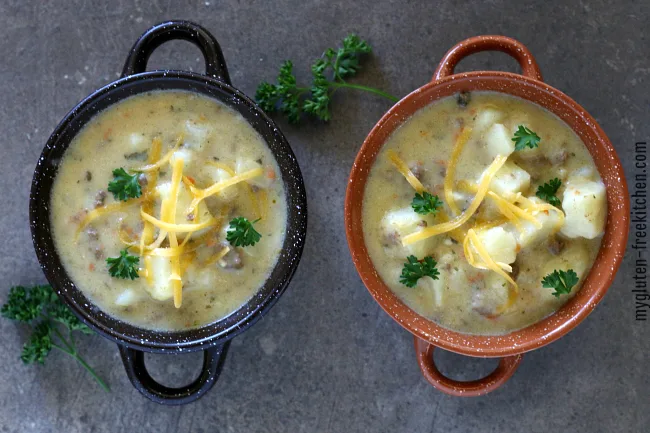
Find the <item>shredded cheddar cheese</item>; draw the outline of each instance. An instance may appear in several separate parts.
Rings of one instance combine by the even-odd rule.
[[[504,224],[508,222],[508,219],[504,218],[500,218],[498,219],[494,219],[490,221],[477,221],[477,222],[473,228],[476,231],[481,231],[498,226]]]
[[[198,231],[217,224],[217,219],[212,218],[198,224],[179,224],[166,222],[158,219],[142,211],[141,210],[141,215],[144,220],[152,223],[156,227],[165,232],[174,233],[189,233]],[[161,244],[162,240],[158,239],[153,244],[148,246],[147,249],[151,249],[156,243]],[[161,232],[159,239],[161,235],[163,240],[164,240],[166,233]]]
[[[245,186],[256,218],[261,219],[263,218],[263,216],[260,204],[257,199],[256,195],[251,185],[245,182]],[[216,161],[208,161],[208,164],[216,168],[223,170],[227,173],[232,177],[236,176],[236,172],[230,167],[227,164]]]
[[[175,248],[172,247],[168,248],[157,248],[149,252],[148,255],[152,256],[169,257],[178,257],[184,253],[182,246],[179,246]]]
[[[205,266],[210,265],[216,262],[221,260],[231,249],[229,246],[225,246],[216,254],[215,254],[207,260],[204,264]]]
[[[536,226],[536,227],[541,228],[542,224],[531,214],[509,202],[498,195],[492,191],[489,191],[488,194],[491,198],[495,200],[500,209],[507,209],[510,214],[515,217],[527,220]],[[510,219],[505,213],[504,215]]]
[[[460,191],[468,193],[476,193],[478,189],[478,187],[475,183],[462,179],[457,182],[456,185]]]
[[[387,151],[388,157],[392,163],[400,173],[404,176],[407,181],[416,191],[416,192],[421,193],[426,190],[420,181],[415,176],[408,167],[406,163],[391,149]]]
[[[151,286],[153,283],[153,271],[151,261],[151,256],[147,255],[144,256],[145,272],[145,277],[147,281],[147,284]]]
[[[194,196],[187,213],[190,213],[194,211],[201,201],[208,197],[218,193],[223,190],[238,183],[252,179],[263,174],[262,166],[240,174],[216,183],[209,187],[204,189],[199,189],[193,186],[190,187],[190,190]]]
[[[464,212],[450,221],[432,226],[406,236],[402,240],[402,244],[406,246],[411,244],[440,234],[449,232],[460,227],[468,221],[476,211],[487,194],[490,183],[495,174],[503,165],[507,159],[507,156],[498,155],[482,175],[477,192],[469,206]]]
[[[235,172],[231,167],[224,163],[223,163],[216,161],[207,161],[207,165],[208,164],[216,168],[224,170],[225,172],[234,177],[236,173]]]
[[[175,220],[179,189],[184,165],[184,158],[175,158],[172,164],[172,173],[171,188],[169,200],[169,204],[167,208],[167,215],[163,215],[163,221],[172,225],[176,225]],[[170,279],[172,282],[174,305],[176,308],[180,308],[182,304],[182,282],[180,260],[178,256],[171,256],[172,272]],[[170,249],[178,248],[178,243],[175,231],[168,230]]]
[[[515,214],[512,209],[514,206],[493,192],[489,190],[488,194],[494,201],[500,213],[504,216],[521,232],[523,231],[520,219]]]
[[[80,232],[96,219],[111,213],[121,211],[132,205],[137,204],[155,197],[155,192],[150,191],[135,199],[131,199],[125,202],[120,201],[99,207],[87,213],[80,223],[76,230],[75,237],[79,236]]]
[[[463,128],[458,136],[454,145],[444,179],[444,193],[446,201],[453,214],[456,215],[460,213],[460,210],[457,205],[453,196],[453,189],[456,167],[457,163],[465,145],[471,136],[472,130],[471,128]]]
[[[503,263],[493,261],[489,254],[473,229],[469,229],[464,246],[466,256],[471,265],[480,269],[487,269],[495,272],[502,277],[507,280],[511,287],[509,291],[508,299],[504,304],[497,308],[495,315],[499,315],[508,309],[516,300],[519,290],[517,284],[503,268]],[[475,249],[482,261],[482,263],[475,263],[471,247]]]
[[[139,250],[140,257],[144,255],[145,245],[152,242],[153,238],[153,226],[148,222],[144,220],[144,227],[140,237]],[[152,145],[149,151],[148,159],[148,163],[152,164],[160,158],[162,144],[162,140],[160,138],[156,138],[152,141]],[[158,178],[158,170],[154,170],[149,174],[147,186],[151,190],[155,190]],[[144,201],[140,209],[150,214],[153,210],[153,205],[152,200],[144,200]]]
[[[147,172],[157,170],[170,160],[176,151],[180,146],[183,142],[184,138],[183,134],[180,134],[177,139],[176,143],[173,148],[169,151],[160,159],[154,163],[132,169],[132,171],[139,172]],[[156,141],[161,139],[157,138]]]

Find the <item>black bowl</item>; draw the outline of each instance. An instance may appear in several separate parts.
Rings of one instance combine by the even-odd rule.
[[[201,26],[187,21],[170,21],[155,26],[143,34],[134,45],[126,61],[121,78],[98,90],[83,100],[62,120],[48,140],[35,169],[30,199],[30,220],[32,236],[37,256],[46,277],[59,296],[83,322],[105,337],[117,343],[128,375],[134,386],[144,395],[154,401],[166,404],[183,404],[196,400],[215,384],[224,361],[230,339],[254,324],[275,303],[286,288],[298,265],[305,239],[307,223],[306,195],[301,172],[288,142],[272,120],[249,98],[232,86],[222,52],[216,39]],[[287,230],[281,255],[270,276],[254,297],[226,318],[200,328],[173,332],[163,332],[139,328],[110,316],[91,303],[75,285],[62,265],[52,240],[49,205],[52,187],[61,159],[73,138],[94,116],[111,105],[128,97],[148,91],[174,89],[193,92],[215,99],[239,112],[264,139],[278,162],[287,197]],[[148,373],[144,364],[144,352],[185,352],[204,350],[204,360],[201,374],[192,384],[179,388],[168,388],[154,381]],[[205,58],[206,75],[182,71],[159,71],[145,72],[147,61],[152,51],[163,43],[175,39],[189,40],[200,48]]]

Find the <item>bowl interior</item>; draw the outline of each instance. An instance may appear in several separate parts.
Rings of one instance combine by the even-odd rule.
[[[473,72],[453,75],[439,81],[430,83],[412,92],[387,112],[368,135],[354,163],[347,189],[345,214],[347,238],[353,261],[365,285],[381,307],[399,323],[415,335],[440,347],[470,356],[501,356],[521,353],[543,346],[562,336],[586,317],[605,294],[622,260],[627,239],[629,220],[629,202],[626,183],[620,162],[608,138],[592,117],[566,95],[542,82],[507,72]],[[389,136],[418,110],[441,98],[452,95],[461,91],[494,91],[509,94],[532,102],[545,108],[559,117],[577,133],[591,154],[607,190],[608,213],[605,232],[599,253],[580,291],[554,314],[528,327],[501,336],[481,336],[464,334],[446,329],[419,315],[403,303],[379,277],[369,257],[364,240],[362,226],[362,204],[369,171],[379,151]]]
[[[84,100],[68,114],[55,130],[45,147],[35,170],[30,199],[30,217],[33,241],[39,261],[48,280],[63,299],[83,321],[105,336],[121,344],[150,351],[184,350],[201,349],[207,345],[220,343],[232,337],[254,323],[277,299],[286,287],[297,267],[303,248],[306,231],[306,195],[301,173],[294,155],[285,138],[272,121],[247,97],[237,90],[221,82],[201,75],[181,72],[166,71],[138,74],[121,79],[97,91]],[[105,313],[96,306],[76,287],[61,264],[51,234],[49,208],[52,187],[60,161],[74,136],[98,113],[113,104],[133,95],[156,90],[179,90],[195,92],[216,99],[240,113],[261,135],[271,150],[279,165],[287,196],[287,231],[279,259],[269,278],[252,299],[226,318],[199,328],[181,331],[156,331],[140,328],[121,321]]]

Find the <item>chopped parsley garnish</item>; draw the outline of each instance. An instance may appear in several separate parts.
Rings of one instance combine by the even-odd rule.
[[[557,178],[553,178],[549,182],[539,186],[536,193],[536,196],[541,199],[546,201],[552,205],[556,207],[560,207],[561,203],[560,199],[555,195],[563,183]]]
[[[542,287],[555,289],[554,296],[558,297],[562,294],[570,294],[573,287],[578,283],[579,279],[576,273],[571,269],[566,271],[560,270],[555,270],[550,274],[544,277],[542,281]]]
[[[242,246],[244,247],[254,245],[261,239],[261,234],[254,229],[253,224],[260,220],[259,219],[251,222],[246,217],[237,217],[230,221],[226,236],[227,241],[234,246]]]
[[[522,125],[518,125],[518,128],[514,135],[511,141],[515,142],[515,150],[519,151],[524,149],[528,147],[532,149],[537,147],[541,139],[536,133],[526,127]]]
[[[113,277],[133,280],[139,277],[137,265],[139,264],[139,257],[130,255],[127,249],[120,250],[120,256],[113,258],[107,258],[106,261],[107,262],[109,274]]]
[[[435,280],[438,280],[439,272],[436,267],[437,263],[432,257],[428,256],[422,260],[418,260],[416,256],[411,255],[407,257],[407,261],[404,265],[400,277],[399,282],[409,287],[415,287],[419,279],[422,277],[428,276]]]
[[[111,192],[116,200],[125,201],[129,200],[131,198],[137,198],[141,196],[142,192],[140,184],[138,180],[139,174],[129,175],[123,168],[113,169],[113,180],[108,183],[108,191]]]
[[[422,194],[416,193],[412,201],[411,205],[414,211],[419,214],[425,215],[430,213],[435,214],[440,206],[441,207],[443,203],[437,195],[433,195],[426,191],[425,190]]]

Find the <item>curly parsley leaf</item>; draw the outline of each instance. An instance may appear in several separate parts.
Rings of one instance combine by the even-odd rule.
[[[253,224],[260,220],[259,219],[251,222],[245,217],[237,217],[230,221],[226,236],[227,241],[234,246],[242,246],[244,247],[254,245],[261,239],[261,234],[255,230]]]
[[[50,324],[46,322],[42,322],[35,326],[29,340],[24,345],[21,354],[21,360],[26,364],[37,362],[43,364],[47,355],[49,354],[53,346],[50,334],[51,328]]]
[[[133,280],[139,277],[137,266],[139,263],[139,257],[130,255],[127,249],[120,250],[120,257],[108,258],[106,260],[108,267],[109,274],[113,277]]]
[[[77,318],[61,301],[49,285],[38,285],[31,287],[16,286],[10,289],[7,301],[0,310],[3,316],[10,319],[28,324],[32,331],[30,338],[24,345],[20,357],[24,363],[44,363],[46,358],[54,347],[75,359],[89,372],[106,391],[110,390],[106,384],[83,359],[78,353],[72,333],[76,330],[89,335],[92,331]],[[68,338],[65,338],[62,330],[67,331]]]
[[[268,113],[280,111],[285,115],[290,123],[299,123],[303,112],[324,121],[330,120],[331,116],[330,108],[331,96],[336,89],[343,87],[353,88],[376,94],[395,102],[397,98],[375,88],[347,83],[344,79],[354,75],[361,69],[360,60],[362,55],[370,53],[372,49],[367,42],[362,40],[356,35],[351,34],[346,37],[338,49],[330,48],[326,49],[322,56],[314,62],[311,68],[312,74],[312,86],[298,86],[291,61],[285,61],[280,68],[276,85],[264,81],[258,86],[255,97],[257,102],[262,109]]]
[[[562,294],[570,294],[573,287],[578,283],[579,279],[576,273],[571,269],[566,271],[560,270],[555,270],[551,273],[542,279],[542,287],[556,289],[552,294],[556,297],[558,297]]]
[[[334,65],[335,76],[342,78],[355,75],[360,69],[360,65],[359,61],[362,54],[368,54],[372,52],[370,45],[366,41],[362,40],[355,34],[349,34],[343,41],[343,46],[337,50]]]
[[[331,117],[329,109],[330,99],[329,82],[324,74],[324,70],[328,65],[326,61],[322,59],[318,59],[312,67],[313,83],[311,89],[311,99],[304,100],[303,108],[305,112],[313,115],[325,121],[329,121]]]
[[[139,174],[137,173],[133,175],[128,174],[122,167],[114,170],[112,172],[114,179],[108,183],[108,191],[111,192],[116,200],[125,201],[129,200],[131,198],[137,198],[141,196],[142,192],[140,184],[138,180]]]
[[[39,317],[46,306],[58,300],[56,296],[49,285],[38,285],[31,288],[27,288],[22,286],[17,286],[10,289],[7,301],[0,310],[1,315],[12,320],[28,323]]]
[[[412,201],[411,205],[414,211],[419,214],[425,215],[430,213],[435,214],[440,206],[441,207],[443,203],[437,195],[433,195],[426,191],[425,190],[422,194],[416,193]]]
[[[512,141],[515,142],[515,150],[519,151],[524,149],[528,147],[532,149],[537,147],[541,139],[537,134],[528,128],[522,125],[518,125],[518,129],[514,134]]]
[[[536,193],[536,196],[541,199],[546,201],[552,205],[556,207],[560,207],[561,203],[560,199],[556,195],[563,182],[557,178],[553,178],[549,182],[539,186]]]
[[[62,303],[58,298],[55,303],[54,301],[48,308],[47,312],[52,319],[64,325],[72,331],[79,331],[87,335],[92,334],[92,330],[78,319],[70,310],[67,306]]]
[[[438,280],[439,272],[436,267],[437,263],[432,257],[428,256],[422,260],[418,260],[415,256],[411,255],[407,257],[407,261],[404,265],[400,277],[399,282],[409,287],[415,287],[419,279],[422,277],[428,276],[435,280]]]

